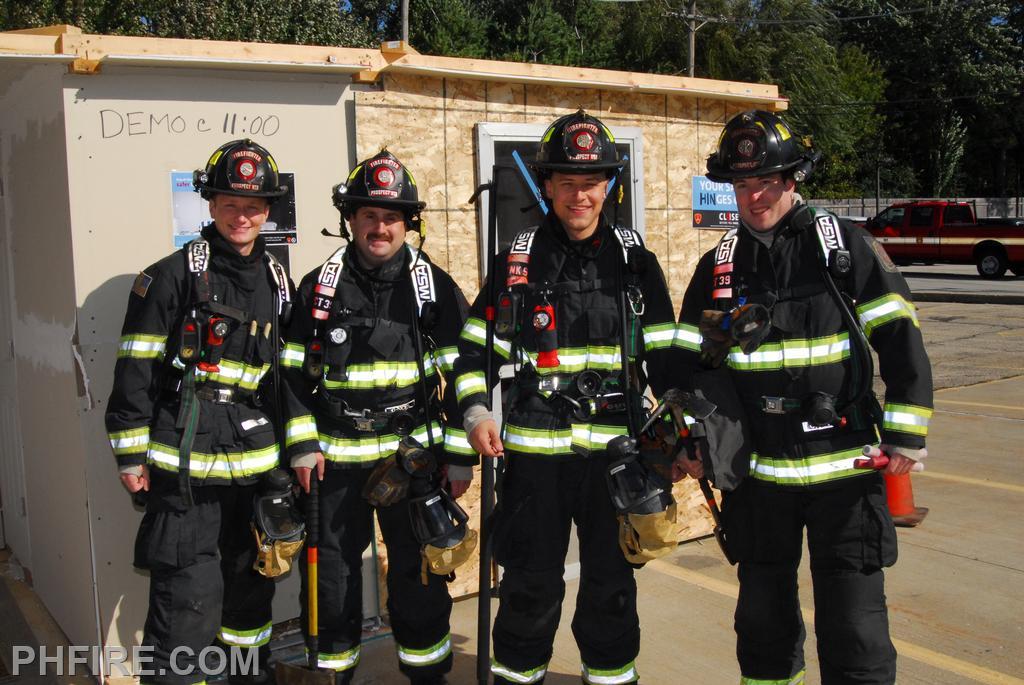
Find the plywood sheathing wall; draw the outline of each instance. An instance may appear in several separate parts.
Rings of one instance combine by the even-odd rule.
[[[425,201],[428,238],[425,248],[435,263],[449,271],[472,302],[479,290],[478,225],[475,207],[467,202],[476,187],[475,126],[480,123],[547,123],[582,106],[611,126],[639,126],[643,131],[646,241],[664,269],[676,311],[700,256],[716,244],[722,233],[695,230],[692,225],[692,176],[704,174],[704,161],[714,148],[726,119],[750,106],[702,98],[608,90],[446,78],[384,74],[376,91],[355,93],[355,122],[358,159],[365,159],[385,145],[411,169],[417,181],[421,199]],[[711,520],[695,481],[688,478],[675,486],[684,541],[711,533]],[[454,597],[476,592],[478,567],[475,559],[460,571],[451,589]],[[479,520],[479,473],[471,490],[460,500],[474,522]]]
[[[674,304],[678,307],[698,258],[716,243],[721,233],[692,229],[691,176],[704,174],[704,161],[713,149],[726,119],[749,106],[703,98],[594,89],[385,74],[377,91],[356,93],[355,120],[358,159],[364,159],[385,145],[412,169],[427,208],[424,214],[428,230],[427,250],[435,262],[449,271],[472,301],[479,288],[479,267],[476,259],[478,226],[475,208],[467,202],[477,184],[474,142],[477,123],[547,123],[582,106],[612,126],[640,126],[644,141],[645,218],[647,243],[658,256],[667,279]]]

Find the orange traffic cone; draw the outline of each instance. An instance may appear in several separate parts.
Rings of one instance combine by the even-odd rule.
[[[905,527],[913,527],[918,525],[925,517],[930,509],[922,507],[915,507],[910,476],[910,473],[898,476],[884,474],[887,493],[887,504],[895,525]]]

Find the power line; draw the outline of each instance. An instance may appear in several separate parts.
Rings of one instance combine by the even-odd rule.
[[[898,16],[929,12],[945,12],[954,10],[971,4],[971,0],[961,0],[948,7],[930,6],[900,10],[894,10],[889,12],[848,17],[839,17],[832,15],[827,17],[802,19],[760,19],[756,18],[738,19],[723,16],[693,15],[676,11],[668,11],[665,15],[686,19],[698,19],[706,23],[765,26],[766,25],[799,25],[824,24],[896,18]]]
[[[892,106],[894,105],[945,102],[949,102],[961,100],[974,100],[986,97],[1011,99],[1021,94],[1008,91],[1001,93],[980,93],[944,96],[934,96],[926,98],[910,98],[895,100],[863,101],[836,102],[826,103],[802,103],[794,101],[790,102],[791,106],[796,107],[804,111],[810,111],[821,109],[856,107]]]

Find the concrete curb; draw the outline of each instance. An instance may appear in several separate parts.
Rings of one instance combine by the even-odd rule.
[[[911,292],[914,302],[943,302],[977,304],[1006,304],[1011,305],[1024,304],[1024,295],[1008,294],[976,293],[950,292],[921,291],[923,292]]]

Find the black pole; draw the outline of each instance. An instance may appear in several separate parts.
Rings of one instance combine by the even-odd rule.
[[[634,396],[629,356],[631,339],[633,338],[632,332],[629,328],[629,318],[626,311],[628,305],[625,285],[626,257],[619,268],[618,288],[619,292],[620,327],[621,369],[623,380],[623,394],[626,400],[627,427],[630,436],[639,439],[639,424],[633,402]],[[639,388],[634,392],[639,393]]]
[[[318,474],[316,466],[310,472],[309,492],[307,501],[306,520],[307,588],[307,647],[309,651],[308,660],[309,670],[318,671],[318,654],[319,644],[318,627],[319,623],[318,614],[319,601],[318,596],[318,564],[319,518],[320,514]]]
[[[478,619],[477,680],[482,685],[488,684],[490,669],[490,601],[492,594],[491,551],[490,525],[494,507],[494,461],[481,455],[481,494],[479,579],[478,592]],[[471,201],[485,191],[489,193],[486,258],[488,286],[485,314],[486,323],[485,344],[485,382],[488,410],[493,411],[492,397],[494,382],[494,354],[493,350],[497,275],[494,266],[497,242],[497,184],[499,168],[496,164],[492,169],[491,181],[478,187]]]

